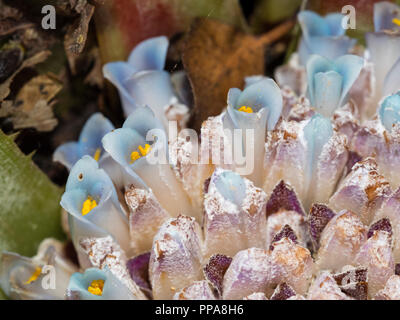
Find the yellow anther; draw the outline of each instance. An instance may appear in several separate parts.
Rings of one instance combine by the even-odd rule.
[[[42,268],[38,267],[37,266],[34,272],[34,274],[33,272],[31,276],[25,283],[25,284],[29,284],[37,280],[40,275],[42,271]]]
[[[253,111],[251,107],[243,106],[238,110],[246,113],[253,113]]]
[[[149,144],[145,144],[145,146],[144,148],[140,145],[139,144],[138,149],[139,151],[133,151],[130,156],[131,159],[130,164],[131,164],[143,156],[145,156],[151,151],[151,147]],[[138,152],[140,151],[140,153]]]
[[[130,156],[131,160],[130,164],[131,162],[131,164],[137,160],[141,157],[138,151],[133,151]]]
[[[151,146],[149,144],[145,144],[145,148],[144,148],[141,146],[138,147],[139,151],[141,152],[142,156],[146,156],[151,150]]]
[[[93,280],[87,290],[91,293],[95,295],[101,296],[103,292],[104,282],[104,280]]]
[[[399,27],[400,25],[400,19],[394,18],[392,21],[393,23],[398,25]]]
[[[82,216],[86,215],[87,214],[93,209],[97,206],[97,204],[96,200],[95,200],[89,196],[88,197],[84,202],[82,206],[82,211],[81,209]]]
[[[97,148],[94,154],[94,158],[97,162],[98,161],[101,155],[101,148]]]

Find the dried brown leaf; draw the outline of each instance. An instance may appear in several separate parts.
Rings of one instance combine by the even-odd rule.
[[[85,3],[84,7],[79,9],[80,16],[77,18],[73,24],[69,26],[66,34],[64,40],[64,45],[69,65],[71,69],[72,74],[76,74],[76,60],[83,50],[87,39],[87,35],[90,21],[93,15],[95,7],[91,4]]]
[[[210,19],[197,19],[187,36],[186,43],[183,53],[183,63],[189,77],[193,91],[195,104],[192,122],[194,128],[198,130],[202,122],[210,116],[219,114],[226,106],[226,98],[228,90],[234,87],[241,88],[244,83],[244,78],[247,76],[264,74],[264,49],[266,45],[271,43],[287,33],[293,27],[293,22],[289,21],[268,33],[257,37],[242,32],[229,25]]]
[[[0,0],[0,37],[6,36],[11,34],[19,30],[27,28],[33,26],[33,24],[26,20],[24,18],[21,12],[17,9],[6,5]]]
[[[45,75],[40,75],[27,82],[18,93],[14,102],[8,101],[4,101],[0,110],[0,117],[10,116],[15,129],[30,128],[35,128],[39,131],[51,131],[57,124],[57,119],[54,118],[53,109],[54,102],[51,101],[62,88],[61,82],[57,78],[50,74]]]
[[[14,78],[19,72],[25,68],[30,67],[31,67],[42,62],[46,60],[47,58],[51,53],[50,51],[46,50],[47,51],[42,51],[27,59],[23,61],[21,65],[14,71],[10,77],[2,83],[0,85],[0,102],[4,100],[10,93],[10,86]]]

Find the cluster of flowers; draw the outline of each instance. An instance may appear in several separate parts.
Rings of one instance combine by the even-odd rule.
[[[104,75],[118,87],[127,118],[121,129],[117,129],[100,114],[93,115],[84,126],[78,141],[59,146],[53,157],[71,170],[61,204],[68,216],[67,229],[78,256],[79,266],[69,261],[63,244],[49,238],[43,242],[36,257],[28,258],[7,252],[3,253],[0,277],[1,288],[12,298],[27,299],[237,299],[283,300],[288,299],[400,299],[400,183],[396,170],[400,165],[400,25],[395,23],[400,16],[400,8],[388,2],[375,4],[375,32],[366,35],[367,49],[357,47],[354,40],[345,36],[341,26],[342,14],[333,14],[323,17],[306,10],[298,15],[303,34],[299,49],[288,63],[276,71],[276,82],[262,76],[247,77],[244,90],[231,89],[228,94],[226,111],[205,121],[201,129],[201,150],[211,155],[223,151],[223,146],[205,145],[211,138],[224,139],[224,129],[254,129],[255,135],[252,146],[255,160],[254,172],[246,176],[239,175],[235,165],[194,164],[191,160],[195,142],[183,136],[169,137],[169,142],[157,143],[157,135],[149,142],[147,133],[154,128],[164,132],[169,120],[176,120],[183,129],[189,113],[184,89],[185,73],[171,74],[163,71],[168,44],[165,37],[149,39],[136,46],[127,62],[110,63],[104,67]],[[53,265],[56,271],[55,290],[44,289],[41,280],[45,276],[41,271],[44,265]],[[150,163],[147,158],[157,152],[172,155],[168,163]]]

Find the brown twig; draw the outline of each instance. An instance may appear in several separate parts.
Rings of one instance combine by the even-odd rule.
[[[272,43],[279,39],[285,35],[293,28],[295,24],[295,20],[288,20],[270,31],[262,35],[258,38],[258,42],[262,45],[267,45]]]

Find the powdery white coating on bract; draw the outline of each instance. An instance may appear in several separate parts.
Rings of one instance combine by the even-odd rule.
[[[203,280],[201,281],[197,281],[176,293],[174,296],[174,300],[216,300],[216,298],[207,280]]]
[[[184,137],[179,136],[169,145],[170,151],[170,160],[177,178],[181,181],[184,189],[190,197],[193,206],[193,210],[190,216],[194,216],[200,224],[202,220],[203,192],[204,181],[213,173],[214,166],[209,164],[203,164],[199,163],[200,159],[200,154],[198,154],[199,147],[198,142],[194,143],[190,139],[189,141]]]
[[[238,252],[235,256],[224,277],[223,288],[223,299],[234,300],[242,299],[247,296],[255,292],[266,292],[268,286],[271,280],[271,270],[268,253],[266,250],[257,248],[251,248]]]
[[[305,143],[303,135],[303,131],[306,121],[301,122],[289,121],[281,121],[278,127],[273,131],[269,131],[266,138],[264,166],[266,173],[263,189],[269,195],[278,183],[282,180],[291,185],[296,190],[299,200],[303,200],[305,195],[304,184],[305,179],[304,174],[304,169],[306,160]]]
[[[181,215],[174,219],[167,220],[161,227],[154,238],[151,253],[149,267],[149,278],[152,285],[154,299],[171,299],[177,291],[189,285],[194,281],[202,279],[202,273],[201,266],[203,261],[202,254],[202,237],[200,227],[197,223],[194,218]]]
[[[392,275],[387,281],[384,288],[378,291],[374,298],[376,300],[400,300],[400,276],[396,275]]]
[[[266,248],[269,247],[274,237],[285,225],[289,225],[295,233],[297,237],[299,244],[305,247],[308,237],[306,233],[306,227],[304,217],[295,211],[282,210],[272,214],[267,217],[267,227],[266,231],[267,235]]]
[[[253,182],[245,178],[241,178],[244,184],[245,192],[241,205],[236,204],[223,196],[214,182],[220,176],[230,171],[217,168],[214,172],[204,198],[204,210],[205,214],[204,221],[204,229],[206,257],[218,253],[230,256],[234,256],[239,251],[251,247],[255,247],[264,248],[266,239],[266,205],[267,199],[266,195],[261,189],[254,186]],[[230,239],[229,244],[225,239]]]
[[[382,142],[382,138],[385,131],[385,128],[377,117],[375,118],[364,122],[363,124],[355,133],[352,140],[350,142],[350,150],[354,151],[364,157],[368,157],[372,154],[376,153],[377,146]]]
[[[311,108],[310,102],[306,96],[302,95],[303,96],[300,96],[297,102],[292,108],[289,113],[287,119],[289,121],[294,121],[299,122],[310,119],[316,112],[315,111],[312,107]]]
[[[344,209],[350,210],[358,215],[363,223],[368,225],[371,221],[375,212],[380,208],[384,199],[391,194],[391,189],[389,184],[385,178],[379,174],[376,162],[373,158],[368,158],[355,164],[349,174],[342,182],[335,193],[331,198],[328,205],[334,210],[337,211]]]
[[[288,86],[294,90],[298,95],[306,93],[307,87],[307,80],[305,67],[300,64],[299,57],[297,53],[293,53],[290,58],[288,63],[284,65],[277,68],[275,72],[275,78],[280,87]]]
[[[352,211],[343,210],[331,219],[326,226],[321,235],[320,242],[320,247],[318,251],[316,263],[320,270],[329,269],[339,271],[342,267],[353,263],[354,259],[360,248],[366,239],[367,228],[363,224],[357,215],[351,212]]]
[[[219,159],[219,166],[230,170],[234,170],[234,165],[226,163],[228,161],[224,161],[224,143],[225,135],[223,129],[223,124],[222,120],[225,114],[225,111],[219,115],[214,117],[210,117],[202,123],[201,130],[200,141],[201,139],[200,158],[203,159],[209,159],[209,163],[216,163]],[[220,156],[215,159],[216,155]]]
[[[297,293],[302,295],[306,293],[312,278],[314,270],[314,263],[309,250],[295,243],[288,238],[282,238],[281,240],[273,243],[273,250],[269,250],[271,271],[271,285],[275,286],[283,282],[285,282],[293,288]]]
[[[345,135],[348,140],[348,145],[352,139],[355,134],[360,128],[360,123],[359,116],[356,105],[350,100],[347,104],[342,107],[337,109],[332,117],[332,124],[335,130],[340,133]]]
[[[266,293],[260,292],[256,292],[254,293],[253,293],[243,298],[243,300],[268,300],[268,299],[265,294]]]
[[[394,264],[391,241],[391,234],[385,231],[375,230],[373,234],[362,246],[355,260],[357,264],[364,266],[368,268],[368,294],[371,299],[379,290],[384,288],[386,282],[394,273]]]
[[[317,169],[318,170],[316,183],[312,183],[309,192],[310,194],[312,192],[313,196],[309,200],[310,205],[315,202],[324,203],[328,202],[329,198],[333,193],[346,165],[348,157],[347,144],[347,138],[343,135],[335,132],[324,146],[320,155],[319,154]]]
[[[153,239],[159,228],[163,223],[172,216],[167,211],[163,209],[158,201],[150,190],[141,189],[131,186],[127,188],[125,195],[125,200],[129,209],[129,227],[131,243],[130,243],[135,255],[151,250]]]
[[[283,86],[281,90],[282,97],[283,101],[282,118],[286,120],[288,120],[288,115],[289,117],[290,112],[298,102],[300,99],[296,93],[288,86]]]
[[[332,276],[329,271],[322,271],[313,282],[309,289],[307,299],[310,300],[353,300],[341,291],[341,290]]]
[[[118,244],[114,241],[112,237],[108,236],[103,238],[86,238],[80,240],[80,245],[85,252],[92,266],[101,269],[109,270],[113,274],[125,285],[136,299],[147,299],[143,293],[132,279],[126,266],[127,260],[125,254]]]
[[[176,97],[173,97],[168,105],[164,106],[165,117],[167,121],[176,121],[178,126],[178,131],[179,131],[184,128],[186,128],[188,120],[189,120],[190,116],[189,108],[184,104],[180,103],[179,102]]]
[[[362,68],[359,76],[353,85],[349,92],[349,99],[354,101],[356,105],[358,111],[365,119],[368,114],[373,114],[377,108],[371,103],[372,99],[375,94],[375,81],[376,81],[373,70],[373,63],[365,59],[363,68]]]
[[[394,261],[400,261],[400,189],[399,189],[390,196],[386,199],[380,210],[376,213],[374,217],[374,222],[384,218],[388,218],[391,223],[393,234],[393,249]]]

